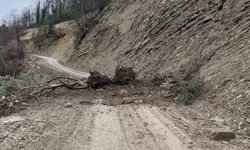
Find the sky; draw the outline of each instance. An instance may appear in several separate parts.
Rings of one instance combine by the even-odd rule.
[[[18,10],[19,14],[23,9],[23,8],[27,7],[31,7],[37,0],[0,0],[0,24],[3,18],[4,19],[9,12],[13,9],[14,9]]]

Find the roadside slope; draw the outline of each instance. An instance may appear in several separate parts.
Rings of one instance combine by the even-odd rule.
[[[124,1],[117,9],[116,4],[110,8],[101,19],[99,24],[90,32],[82,42],[79,50],[75,50],[69,61],[74,65],[77,63],[82,67],[87,67],[101,72],[110,76],[113,76],[117,66],[122,66],[133,67],[139,74],[139,78],[146,78],[151,77],[158,73],[165,74],[173,73],[181,78],[187,77],[189,79],[203,78],[205,85],[205,91],[196,103],[192,107],[210,118],[219,118],[225,121],[231,128],[240,133],[249,134],[250,126],[247,121],[250,117],[250,84],[249,80],[250,72],[250,13],[250,0],[226,0],[222,9],[217,9],[220,5],[219,1],[203,0],[177,0],[173,1],[167,0],[147,0],[149,1],[136,0]]]

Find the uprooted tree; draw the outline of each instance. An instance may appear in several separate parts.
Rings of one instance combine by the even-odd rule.
[[[115,78],[111,79],[107,76],[100,73],[96,71],[90,72],[90,75],[87,80],[84,81],[66,77],[58,77],[45,82],[39,84],[35,87],[36,89],[35,94],[46,95],[50,94],[52,92],[58,88],[64,88],[72,90],[80,90],[89,88],[98,89],[96,88],[101,88],[108,85],[122,85],[135,84],[136,82],[136,74],[133,70],[132,68],[121,67],[121,68],[116,69]],[[32,87],[28,87],[26,88],[30,88]]]
[[[113,79],[111,79],[105,75],[103,75],[98,72],[90,72],[90,76],[87,81],[87,84],[89,88],[98,88],[102,87],[106,85],[112,85],[110,84],[116,85],[120,85],[135,84],[136,80],[136,74],[133,70],[132,68],[121,67],[116,69],[115,75]]]

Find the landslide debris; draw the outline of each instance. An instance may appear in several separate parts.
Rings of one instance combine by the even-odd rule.
[[[102,87],[106,85],[107,85],[111,84],[111,80],[110,78],[106,76],[101,74],[101,73],[94,71],[95,72],[90,72],[90,76],[88,77],[87,84],[89,88],[94,88],[94,89]]]
[[[121,68],[117,68],[115,72],[115,75],[113,81],[114,83],[122,85],[126,85],[128,84],[135,83],[136,81],[136,74],[133,69],[134,68],[122,67]]]
[[[112,84],[123,85],[134,84],[136,81],[136,74],[133,70],[132,68],[122,67],[116,69],[115,75],[113,79],[111,79],[107,76],[100,73],[96,71],[90,72],[90,76],[88,78],[86,82],[89,88],[94,88],[94,89],[103,87],[103,86]]]

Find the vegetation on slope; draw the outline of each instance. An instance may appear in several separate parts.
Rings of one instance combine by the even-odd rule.
[[[0,76],[7,75],[15,75],[19,73],[21,71],[23,67],[24,53],[21,45],[17,40],[13,39],[13,35],[12,35],[7,27],[0,27]]]

